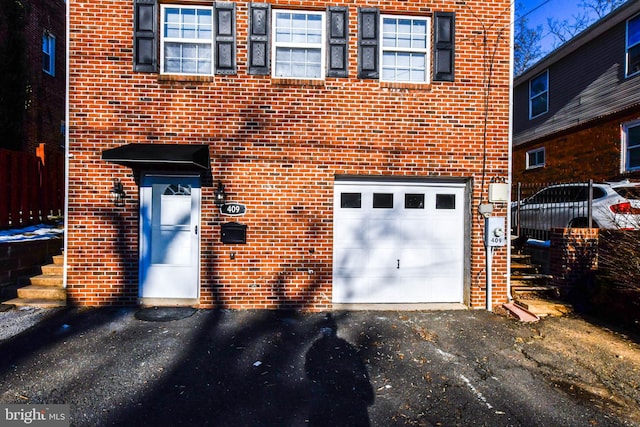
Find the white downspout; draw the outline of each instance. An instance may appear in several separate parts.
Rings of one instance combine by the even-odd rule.
[[[67,258],[68,250],[69,200],[69,161],[70,157],[69,146],[69,130],[70,126],[69,117],[69,98],[70,76],[69,62],[70,52],[70,0],[65,0],[65,60],[65,133],[64,137],[65,145],[65,153],[64,157],[65,161],[64,195],[65,199],[64,206],[64,230],[63,257],[64,261],[63,276],[63,286],[67,289]]]
[[[515,13],[515,2],[511,2],[511,15],[510,60],[511,77],[509,83],[509,112],[508,149],[508,179],[509,189],[513,184],[512,177],[513,145],[513,84],[514,52]],[[507,204],[506,234],[507,242],[507,252],[506,281],[508,302],[514,301],[511,291],[511,277],[510,273],[511,269],[511,220],[511,190],[509,193],[509,201]]]

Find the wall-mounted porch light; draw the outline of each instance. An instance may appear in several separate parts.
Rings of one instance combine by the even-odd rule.
[[[121,182],[118,178],[113,178],[113,186],[110,191],[111,199],[112,203],[116,206],[124,206],[124,201],[126,197],[126,194],[124,190],[123,186]]]
[[[225,193],[224,186],[221,181],[220,182],[219,180],[217,189],[215,190],[214,197],[214,202],[216,206],[221,206],[225,204],[226,202],[227,194]]]

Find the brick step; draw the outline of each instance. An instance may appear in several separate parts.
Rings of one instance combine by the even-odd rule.
[[[18,298],[23,299],[44,299],[59,300],[66,301],[66,289],[60,287],[46,286],[32,285],[16,289]]]
[[[41,308],[45,308],[66,307],[66,300],[60,300],[38,299],[15,298],[2,303],[8,305],[21,306],[25,306]]]
[[[62,266],[64,263],[64,255],[60,254],[62,255],[56,255],[52,257],[53,259],[53,264]]]
[[[41,266],[41,270],[44,276],[45,275],[55,275],[62,276],[64,268],[63,265],[51,264],[47,264],[49,265],[45,265]]]
[[[512,253],[511,255],[511,259],[514,260],[516,260],[520,262],[530,261],[532,257],[531,255],[526,254]]]

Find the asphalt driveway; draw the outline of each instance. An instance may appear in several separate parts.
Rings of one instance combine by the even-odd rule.
[[[320,426],[610,426],[639,425],[640,350],[637,341],[574,317],[547,319],[535,324],[525,324],[484,311],[344,312],[307,314],[258,311],[200,310],[162,310],[126,308],[90,309],[70,308],[50,311],[23,333],[0,336],[0,403],[39,404],[70,404],[72,425],[77,426]],[[11,321],[11,314],[0,313],[0,323]]]

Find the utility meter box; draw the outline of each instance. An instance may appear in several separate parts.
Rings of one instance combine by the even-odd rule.
[[[505,228],[505,217],[486,217],[485,220],[485,245],[488,247],[505,246],[507,238]]]

